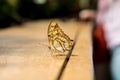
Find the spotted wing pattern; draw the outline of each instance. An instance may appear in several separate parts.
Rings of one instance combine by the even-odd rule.
[[[63,52],[71,50],[73,43],[73,42],[62,30],[58,25],[56,22],[57,21],[52,21],[49,26],[48,29],[48,39],[50,47],[54,52]]]

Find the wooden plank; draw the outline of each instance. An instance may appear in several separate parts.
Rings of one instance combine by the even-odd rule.
[[[77,38],[76,45],[74,47],[73,51],[69,60],[65,69],[64,74],[63,72],[61,80],[93,80],[93,72],[92,61],[91,63],[92,59],[92,53],[91,55],[92,51],[91,53],[92,48],[91,41],[92,43],[91,38],[91,32],[92,26],[91,28],[90,24],[83,24],[80,30],[78,31],[80,31]]]
[[[16,26],[6,29],[0,30],[0,80],[55,80],[57,77],[64,60],[66,56],[54,56],[50,55],[52,54],[48,47],[47,34],[47,30],[50,20],[40,20],[42,21],[29,22],[17,27]],[[78,23],[74,21],[63,22],[59,20],[58,21],[58,22],[61,28],[73,39],[74,39],[76,32],[79,23]],[[73,28],[74,26],[74,30]]]

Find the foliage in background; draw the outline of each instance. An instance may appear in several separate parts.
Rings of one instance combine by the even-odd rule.
[[[95,9],[97,4],[96,5],[97,1],[98,0],[0,0],[0,27],[8,26],[12,23],[19,23],[25,19],[35,19],[48,18],[63,17],[67,17],[76,15],[76,13],[77,13],[82,9],[86,8],[90,8]]]

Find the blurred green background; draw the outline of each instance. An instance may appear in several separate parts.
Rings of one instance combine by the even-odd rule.
[[[30,20],[42,19],[59,18],[68,18],[77,17],[79,12],[83,9],[97,9],[97,0],[0,0],[0,28],[4,28],[10,26],[12,24],[20,24],[25,21]]]

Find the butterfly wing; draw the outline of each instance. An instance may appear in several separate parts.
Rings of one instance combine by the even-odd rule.
[[[54,21],[52,21],[49,26],[48,29],[48,36],[49,44],[51,48],[52,49],[56,52],[63,52],[71,50],[72,46],[72,44],[71,40],[62,30],[61,28],[60,30],[60,28],[56,22]]]

